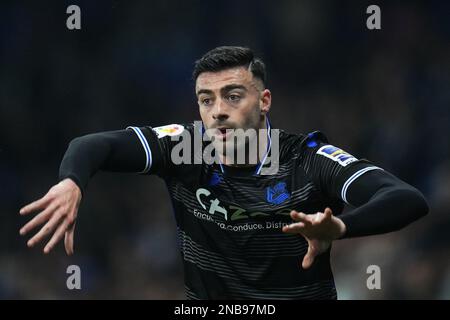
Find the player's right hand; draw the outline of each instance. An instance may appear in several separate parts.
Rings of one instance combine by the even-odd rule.
[[[32,247],[44,240],[44,238],[53,233],[53,235],[50,240],[43,249],[44,253],[48,254],[61,239],[65,236],[64,244],[66,252],[69,256],[74,253],[73,244],[74,232],[77,215],[82,196],[80,189],[72,179],[64,179],[59,183],[52,187],[45,196],[23,207],[20,211],[21,216],[36,212],[41,212],[20,229],[20,234],[24,235],[33,229],[45,223],[45,224],[27,243],[28,247]]]

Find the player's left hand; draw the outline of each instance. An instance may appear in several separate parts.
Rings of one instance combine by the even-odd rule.
[[[309,268],[313,263],[316,256],[326,251],[330,246],[333,240],[337,239],[343,236],[346,231],[346,227],[343,221],[332,214],[332,210],[330,208],[326,208],[324,212],[318,212],[315,214],[305,214],[294,210],[290,212],[291,217],[295,222],[289,225],[283,227],[282,231],[287,233],[300,234],[308,241],[308,250],[302,261],[302,267],[305,269]]]

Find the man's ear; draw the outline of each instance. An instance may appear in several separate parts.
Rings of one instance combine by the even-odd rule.
[[[266,114],[269,112],[271,105],[271,94],[270,90],[266,89],[265,89],[261,92],[260,101],[260,109],[262,114]]]

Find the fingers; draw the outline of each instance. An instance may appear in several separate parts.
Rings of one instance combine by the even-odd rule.
[[[299,222],[297,222],[283,227],[282,230],[283,232],[295,234],[302,233],[313,225],[314,220],[313,215],[308,215],[301,212],[298,212],[294,210],[292,210],[290,214],[292,219]]]
[[[47,254],[51,251],[56,244],[58,242],[61,240],[67,229],[69,224],[67,219],[65,219],[58,227],[50,240],[44,248],[44,253]]]
[[[65,249],[68,255],[73,254],[73,243],[75,222],[81,198],[81,192],[78,186],[70,179],[66,179],[52,187],[46,195],[40,199],[27,205],[20,210],[20,214],[23,215],[38,211],[42,211],[20,229],[20,234],[24,235],[34,228],[44,224],[40,229],[27,243],[28,247],[32,247],[43,240],[47,236],[51,235],[50,239],[44,247],[44,253],[49,253],[64,236]]]
[[[293,223],[289,225],[284,226],[282,229],[283,232],[288,233],[297,234],[304,230],[305,226],[306,225],[302,222],[297,222],[299,223]]]
[[[306,225],[311,225],[312,223],[311,217],[301,212],[298,212],[294,210],[290,213],[291,218],[295,221],[302,222]]]
[[[327,207],[324,212],[324,219],[330,219],[332,215],[332,210],[328,207]]]
[[[313,223],[314,225],[321,224],[327,221],[331,220],[332,216],[332,211],[331,209],[327,207],[322,214],[322,212],[317,212],[317,213],[312,216],[314,216]]]
[[[38,233],[27,242],[28,247],[33,247],[33,246],[41,241],[46,236],[50,233],[57,227],[58,223],[61,219],[61,215],[54,213],[52,217],[41,229]]]
[[[65,248],[67,255],[72,255],[74,252],[73,243],[74,245],[74,231],[76,223],[77,222],[73,223],[65,233],[65,237],[64,242]]]
[[[306,215],[304,213],[295,211],[296,210],[292,210],[290,213],[291,218],[295,221],[300,221],[305,218]]]
[[[310,244],[309,244],[307,252],[303,259],[302,263],[302,267],[305,269],[308,269],[313,264],[314,260],[317,255],[317,250]]]
[[[21,208],[19,213],[22,215],[25,215],[38,210],[42,210],[46,207],[50,200],[50,196],[49,198],[47,195]]]
[[[314,215],[313,224],[319,224],[327,220],[331,220],[332,214],[332,210],[328,207],[324,210],[323,214],[322,212],[318,212],[315,214]]]
[[[57,206],[56,204],[50,204],[45,210],[37,215],[30,221],[24,226],[20,229],[20,235],[24,235],[29,232],[29,231],[42,224],[51,217],[51,216],[55,210],[56,210]]]
[[[308,226],[316,224],[328,219],[331,219],[332,215],[332,211],[328,206],[324,211],[324,213],[320,212],[318,212],[315,214],[307,214],[293,210],[291,211],[290,215],[293,220],[296,221],[306,223],[304,224]]]
[[[324,214],[323,214],[319,212],[317,212],[314,216],[314,217],[313,221],[317,223],[323,220]]]

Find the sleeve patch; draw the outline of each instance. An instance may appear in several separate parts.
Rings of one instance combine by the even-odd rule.
[[[175,136],[181,134],[184,130],[184,126],[177,124],[172,124],[168,125],[157,127],[152,128],[155,133],[156,133],[158,138],[162,138],[166,136]]]
[[[343,150],[332,145],[325,145],[318,149],[316,153],[320,155],[324,156],[334,161],[339,163],[340,165],[345,167],[349,164],[358,160],[353,156],[349,154]]]

